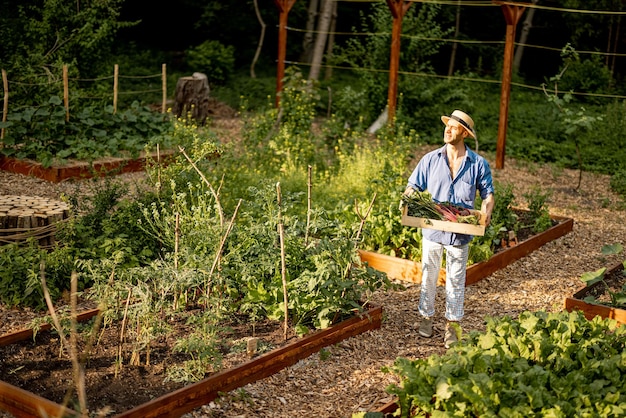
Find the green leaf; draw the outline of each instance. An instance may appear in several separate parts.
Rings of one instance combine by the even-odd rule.
[[[55,95],[50,97],[48,103],[54,105],[60,105],[63,103],[61,98],[60,97]]]
[[[617,244],[608,245],[604,245],[601,250],[602,255],[613,255],[621,253],[623,250],[623,245],[619,243],[615,243]]]
[[[606,271],[606,267],[604,267],[592,272],[587,272],[582,275],[580,279],[587,285],[585,286],[591,286],[591,285],[600,281],[603,280]]]

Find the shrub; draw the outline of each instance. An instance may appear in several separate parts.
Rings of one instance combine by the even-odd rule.
[[[189,67],[194,71],[205,73],[210,83],[224,84],[234,70],[234,47],[230,46],[226,46],[215,40],[209,40],[186,51],[186,61]]]

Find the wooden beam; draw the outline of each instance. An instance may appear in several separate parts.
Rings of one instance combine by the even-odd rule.
[[[496,169],[500,169],[504,168],[504,162],[508,116],[508,109],[510,98],[510,88],[512,73],[513,54],[515,38],[516,27],[525,10],[525,6],[521,6],[506,4],[496,1],[493,3],[499,4],[504,14],[507,26],[506,31],[506,39],[503,64],[500,105],[500,111],[496,155]]]
[[[398,78],[400,50],[402,27],[402,20],[412,3],[405,0],[387,0],[387,4],[391,12],[393,19],[391,49],[389,71],[388,104],[388,121],[393,122],[395,117],[397,102]]]
[[[280,12],[279,21],[278,48],[277,69],[276,100],[276,107],[278,107],[280,103],[280,93],[282,92],[283,84],[283,80],[285,72],[286,44],[287,46],[287,28],[288,14],[296,0],[274,0]]]

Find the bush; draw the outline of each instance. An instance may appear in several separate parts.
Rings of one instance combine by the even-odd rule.
[[[186,51],[186,60],[189,67],[194,71],[201,72],[206,74],[210,83],[214,83],[221,84],[225,83],[234,70],[234,65],[235,61],[234,54],[234,48],[231,46],[226,46],[215,40],[209,40]]]

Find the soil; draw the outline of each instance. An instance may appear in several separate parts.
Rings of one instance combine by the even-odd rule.
[[[370,302],[383,307],[384,315],[382,327],[351,338],[328,348],[323,355],[315,354],[265,379],[247,385],[187,414],[186,418],[213,417],[350,417],[353,413],[376,410],[394,399],[385,389],[390,383],[397,383],[397,377],[384,371],[398,357],[421,358],[444,353],[443,336],[445,321],[443,314],[444,288],[439,288],[434,337],[428,339],[418,336],[419,314],[417,309],[420,287],[403,281],[401,290],[376,292]],[[508,159],[504,168],[495,169],[495,155],[485,154],[491,164],[495,181],[513,185],[518,207],[525,208],[524,195],[536,187],[552,193],[548,203],[551,214],[575,219],[573,232],[553,241],[466,289],[465,316],[461,324],[465,332],[472,330],[484,330],[484,317],[508,315],[514,317],[526,310],[560,311],[566,298],[583,287],[580,277],[583,273],[614,265],[624,259],[624,254],[605,256],[600,253],[604,244],[626,243],[626,216],[624,200],[609,190],[610,176],[584,173],[578,188],[579,172]],[[57,199],[63,194],[90,193],[91,183],[71,181],[53,184],[35,178],[0,171],[0,194],[25,194]],[[38,345],[26,343],[9,351],[24,353],[23,360],[5,358],[8,352],[0,354],[3,365],[16,372],[18,368],[33,369],[41,362],[59,363],[59,345],[57,340],[54,346],[39,354]],[[0,304],[0,335],[22,328],[40,314],[26,309],[9,309]],[[138,386],[144,375],[155,374],[155,390],[162,390],[164,374],[157,374],[156,357],[152,357],[150,366],[124,367],[130,374],[123,378],[125,391]],[[219,137],[235,139],[242,123],[235,118],[223,118],[212,122]],[[103,375],[90,377],[91,384],[100,385],[111,380],[112,367],[110,363],[102,367]],[[118,176],[120,180],[141,188],[143,173],[129,173]],[[415,150],[415,161],[432,148],[421,147]],[[40,373],[29,385],[45,380],[46,376]],[[59,387],[59,377],[55,376],[54,384]],[[5,380],[6,368],[0,371]],[[60,382],[67,382],[67,374]]]
[[[151,343],[148,359],[144,349],[139,357],[133,356],[133,345],[128,342],[120,344],[123,326],[118,322],[98,332],[96,344],[91,344],[86,332],[81,334],[77,343],[78,352],[85,355],[88,360],[85,369],[85,390],[90,410],[102,415],[109,413],[120,413],[180,388],[186,384],[166,378],[174,366],[183,367],[184,362],[190,360],[191,356],[172,350],[176,343],[188,336],[194,328],[186,323],[186,318],[201,313],[188,311],[183,315],[166,319],[172,330]],[[0,348],[0,374],[5,382],[29,391],[59,404],[63,404],[68,391],[77,389],[72,380],[72,365],[69,345],[64,345],[57,332],[39,332],[34,338]],[[232,318],[227,322],[221,323],[219,341],[216,348],[219,353],[215,358],[214,367],[204,377],[221,370],[235,367],[252,358],[297,339],[290,330],[285,340],[283,324],[276,321],[256,322],[253,327],[245,318]],[[249,356],[247,350],[247,341],[252,338],[256,340],[257,350]],[[92,319],[88,324],[90,329],[96,319]]]

